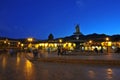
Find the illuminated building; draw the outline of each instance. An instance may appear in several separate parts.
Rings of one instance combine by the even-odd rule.
[[[118,46],[120,49],[120,35],[113,35],[111,36],[103,34],[98,34],[94,33],[94,34],[85,35],[81,33],[79,25],[76,25],[75,30],[75,32],[71,35],[66,37],[60,38],[56,38],[55,40],[52,34],[50,34],[47,40],[37,40],[33,38],[30,38],[18,40],[6,39],[7,38],[1,39],[0,40],[0,49],[4,48],[2,47],[10,48],[14,47],[19,48],[29,48],[34,46],[35,47],[41,49],[45,51],[47,51],[47,50],[49,47],[51,51],[56,51],[58,47],[59,46],[60,46],[67,49],[67,50],[71,50],[86,51],[94,51],[95,47],[96,48],[99,50],[103,48],[104,52],[111,53],[115,51]]]

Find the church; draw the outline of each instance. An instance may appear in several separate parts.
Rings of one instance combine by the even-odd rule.
[[[120,44],[119,41],[117,41],[119,44],[116,44],[116,42],[111,40],[115,39],[110,36],[103,34],[95,34],[97,33],[86,35],[82,34],[81,30],[80,32],[80,26],[78,24],[75,26],[75,30],[72,35],[61,38],[54,39],[50,40],[49,39],[47,40],[43,40],[36,44],[34,44],[34,46],[43,50],[47,51],[49,47],[51,51],[56,51],[58,47],[59,46],[60,46],[68,50],[69,51],[75,50],[78,51],[94,51],[95,47],[96,48],[99,50],[103,49],[105,52],[112,52],[111,48],[112,49],[115,49],[116,47],[120,47]],[[105,39],[107,38],[110,40]]]
[[[34,45],[38,48],[44,49],[42,50],[47,50],[48,48],[52,49],[50,50],[53,51],[57,50],[58,46],[60,46],[64,48],[65,48],[70,51],[73,50],[77,50],[81,51],[88,50],[93,50],[94,46],[92,49],[92,47],[88,45],[89,41],[90,40],[86,39],[86,36],[82,34],[82,32],[80,30],[80,26],[77,24],[75,27],[75,32],[72,32],[74,33],[70,36],[65,37],[61,38],[59,38],[51,40],[43,40],[37,44]],[[100,44],[99,45],[100,47]]]
[[[111,36],[103,34],[97,34],[95,33],[86,35],[82,34],[81,30],[80,32],[80,26],[78,24],[75,26],[75,30],[72,35],[61,38],[59,38],[53,39],[53,38],[52,34],[49,38],[50,39],[44,40],[36,40],[33,38],[22,39],[17,40],[17,39],[15,40],[7,38],[3,39],[1,37],[0,41],[0,45],[1,45],[0,49],[7,48],[19,48],[21,49],[32,48],[33,46],[39,49],[41,49],[45,51],[48,51],[46,50],[50,49],[50,51],[56,51],[58,47],[59,46],[66,49],[66,50],[71,51],[75,50],[76,51],[93,51],[96,47],[99,50],[103,49],[106,52],[113,52],[116,48],[120,47],[120,35],[115,35]]]

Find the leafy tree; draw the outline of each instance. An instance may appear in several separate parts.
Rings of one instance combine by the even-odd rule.
[[[51,32],[48,37],[48,40],[53,40],[54,38],[53,34]]]

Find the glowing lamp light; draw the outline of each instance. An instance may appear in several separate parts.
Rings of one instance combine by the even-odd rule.
[[[73,43],[68,43],[69,48],[72,44]]]
[[[92,43],[92,40],[90,40],[89,43]]]
[[[46,48],[48,45],[48,43],[45,43]]]
[[[27,40],[30,42],[34,41],[33,40],[33,38],[28,38]]]
[[[10,41],[8,44],[10,45]]]
[[[106,37],[106,41],[109,41],[109,39],[110,38]]]
[[[76,47],[76,44],[73,44],[73,47]]]
[[[112,44],[112,42],[108,42],[108,46],[111,46]]]
[[[60,39],[59,41],[61,44],[62,40],[62,39]]]
[[[7,42],[8,41],[4,41],[5,45]]]
[[[56,42],[55,44],[54,44],[56,48],[57,46]]]
[[[104,46],[104,42],[102,42],[101,45]]]
[[[18,46],[19,45],[22,43],[18,42]]]
[[[21,44],[22,48],[24,45],[25,44]]]

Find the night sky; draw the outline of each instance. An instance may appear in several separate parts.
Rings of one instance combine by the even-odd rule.
[[[13,38],[24,38],[31,37],[39,39],[47,39],[49,34],[52,33],[54,36],[54,38],[63,37],[72,35],[75,31],[75,27],[77,23],[78,24],[80,25],[80,31],[85,35],[94,33],[103,34],[113,35],[114,34],[120,34],[119,27],[120,29],[120,0],[0,0],[0,36],[8,37]]]

